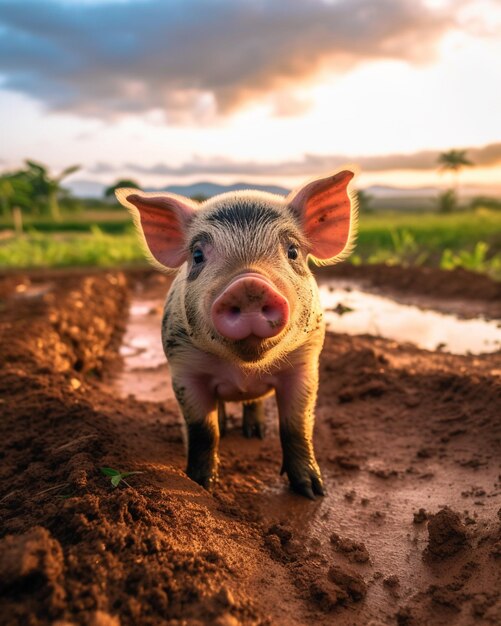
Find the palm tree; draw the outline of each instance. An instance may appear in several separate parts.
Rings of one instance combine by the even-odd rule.
[[[28,179],[22,172],[15,172],[5,174],[0,176],[0,211],[5,216],[9,215],[15,207],[22,208],[28,211],[31,207],[31,196],[32,188]]]
[[[458,198],[459,180],[459,172],[465,167],[472,166],[475,164],[466,157],[466,150],[453,149],[448,151],[447,151],[440,154],[437,159],[439,164],[440,170],[453,172],[454,176],[454,193]]]
[[[15,194],[14,187],[10,179],[6,176],[2,176],[0,179],[0,208],[4,216],[7,216],[10,212],[11,202]]]
[[[76,165],[65,168],[58,176],[50,176],[47,168],[43,165],[30,160],[25,160],[28,167],[28,175],[31,180],[35,194],[47,202],[52,218],[56,221],[61,221],[61,216],[58,197],[63,191],[61,184],[62,180],[80,169],[80,166]]]
[[[140,189],[140,187],[135,181],[128,179],[121,179],[105,189],[104,194],[105,198],[114,197],[115,191],[118,188],[131,188]]]

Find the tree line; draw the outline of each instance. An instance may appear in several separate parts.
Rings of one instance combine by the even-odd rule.
[[[62,181],[68,176],[79,170],[81,166],[75,165],[66,168],[57,176],[51,174],[46,166],[34,161],[26,160],[24,167],[13,172],[4,173],[0,177],[0,210],[3,216],[9,216],[16,207],[29,214],[49,215],[56,221],[61,220],[60,197],[69,196],[69,192],[62,187]]]
[[[72,198],[70,192],[62,186],[63,180],[80,169],[79,165],[73,165],[64,169],[59,175],[52,174],[44,164],[27,159],[21,169],[11,172],[7,172],[0,175],[0,215],[7,218],[13,214],[14,209],[28,215],[50,216],[54,221],[61,221],[60,201],[64,200],[68,201]],[[449,189],[441,193],[438,198],[438,211],[443,212],[449,212],[458,208],[458,199],[459,175],[462,169],[474,165],[467,157],[465,150],[450,150],[440,154],[438,158],[438,165],[441,171],[448,171],[454,174],[454,185]],[[114,196],[114,190],[118,187],[140,187],[134,180],[122,179],[105,189],[104,196],[107,200]],[[359,199],[362,210],[370,207],[371,197],[360,190]]]

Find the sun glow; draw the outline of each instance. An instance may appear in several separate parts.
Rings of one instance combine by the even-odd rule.
[[[199,114],[193,119],[173,116],[160,108],[124,113],[111,120],[83,116],[67,111],[50,112],[36,100],[6,89],[0,92],[0,119],[16,121],[2,124],[1,169],[18,166],[26,156],[49,163],[57,171],[72,161],[83,165],[77,177],[105,182],[123,175],[135,176],[146,186],[185,182],[210,178],[222,183],[248,180],[292,186],[310,174],[298,172],[247,173],[238,163],[276,164],[299,161],[307,155],[327,157],[333,169],[361,157],[480,146],[501,141],[501,112],[500,66],[493,61],[501,57],[501,39],[495,36],[501,26],[501,9],[491,2],[481,1],[474,4],[468,3],[457,10],[456,27],[445,34],[436,46],[435,54],[419,64],[409,61],[368,58],[351,67],[337,57],[324,62],[320,72],[301,82],[282,83],[256,99],[245,102],[242,108],[223,115],[215,114],[215,101],[210,92],[200,100]],[[362,171],[361,184],[381,182],[406,186],[441,183],[433,168],[424,171],[386,169],[382,172]],[[218,159],[226,160],[231,167],[224,171],[191,174],[187,171],[169,173],[143,170],[162,164],[174,168],[202,160],[210,164]],[[462,176],[466,184],[499,185],[501,164],[472,168]],[[142,98],[145,93],[145,83],[129,82],[129,94]],[[448,3],[432,1],[434,7],[442,8]]]

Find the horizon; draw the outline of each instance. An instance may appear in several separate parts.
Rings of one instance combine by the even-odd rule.
[[[235,187],[252,189],[257,188],[262,188],[278,194],[287,194],[294,189],[270,182],[263,184],[250,181],[237,179],[227,184],[223,184],[210,180],[197,180],[192,183],[174,183],[157,186],[142,186],[139,180],[135,180],[141,190],[148,191],[167,191],[188,196],[196,194],[207,195],[202,188],[212,186],[217,188],[216,193],[222,193]],[[367,193],[374,198],[386,199],[399,197],[403,198],[410,197],[426,199],[433,198],[437,194],[446,190],[448,185],[405,187],[377,184],[378,183],[365,187],[355,186],[357,190]],[[93,199],[102,198],[105,190],[110,185],[92,180],[75,179],[63,185],[76,197],[84,199]],[[462,185],[458,191],[460,199],[465,199],[483,195],[501,199],[501,184],[496,186],[486,186]],[[216,194],[207,194],[209,198]]]
[[[134,178],[146,188],[191,184],[205,180],[224,185],[240,181],[293,188],[306,179],[354,163],[362,170],[357,184],[361,189],[377,185],[403,188],[446,187],[452,178],[438,171],[437,155],[451,149],[465,149],[475,166],[461,171],[461,188],[500,189],[501,172],[501,72],[491,61],[501,57],[501,7],[491,0],[452,2],[448,0],[382,0],[376,9],[370,0],[293,0],[285,7],[268,0],[258,4],[223,0],[210,7],[201,0],[92,0],[28,0],[21,5],[13,0],[0,0],[0,116],[3,121],[0,172],[18,168],[26,157],[42,162],[56,172],[75,162],[83,168],[65,182],[65,187],[85,179],[107,185],[120,178]]]

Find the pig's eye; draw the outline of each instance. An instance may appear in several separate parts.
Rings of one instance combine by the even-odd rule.
[[[197,248],[193,251],[193,261],[195,265],[197,265],[201,263],[205,260],[204,255],[201,249]]]
[[[295,244],[291,244],[288,249],[288,258],[292,260],[296,260],[298,258],[299,254],[298,248]]]

